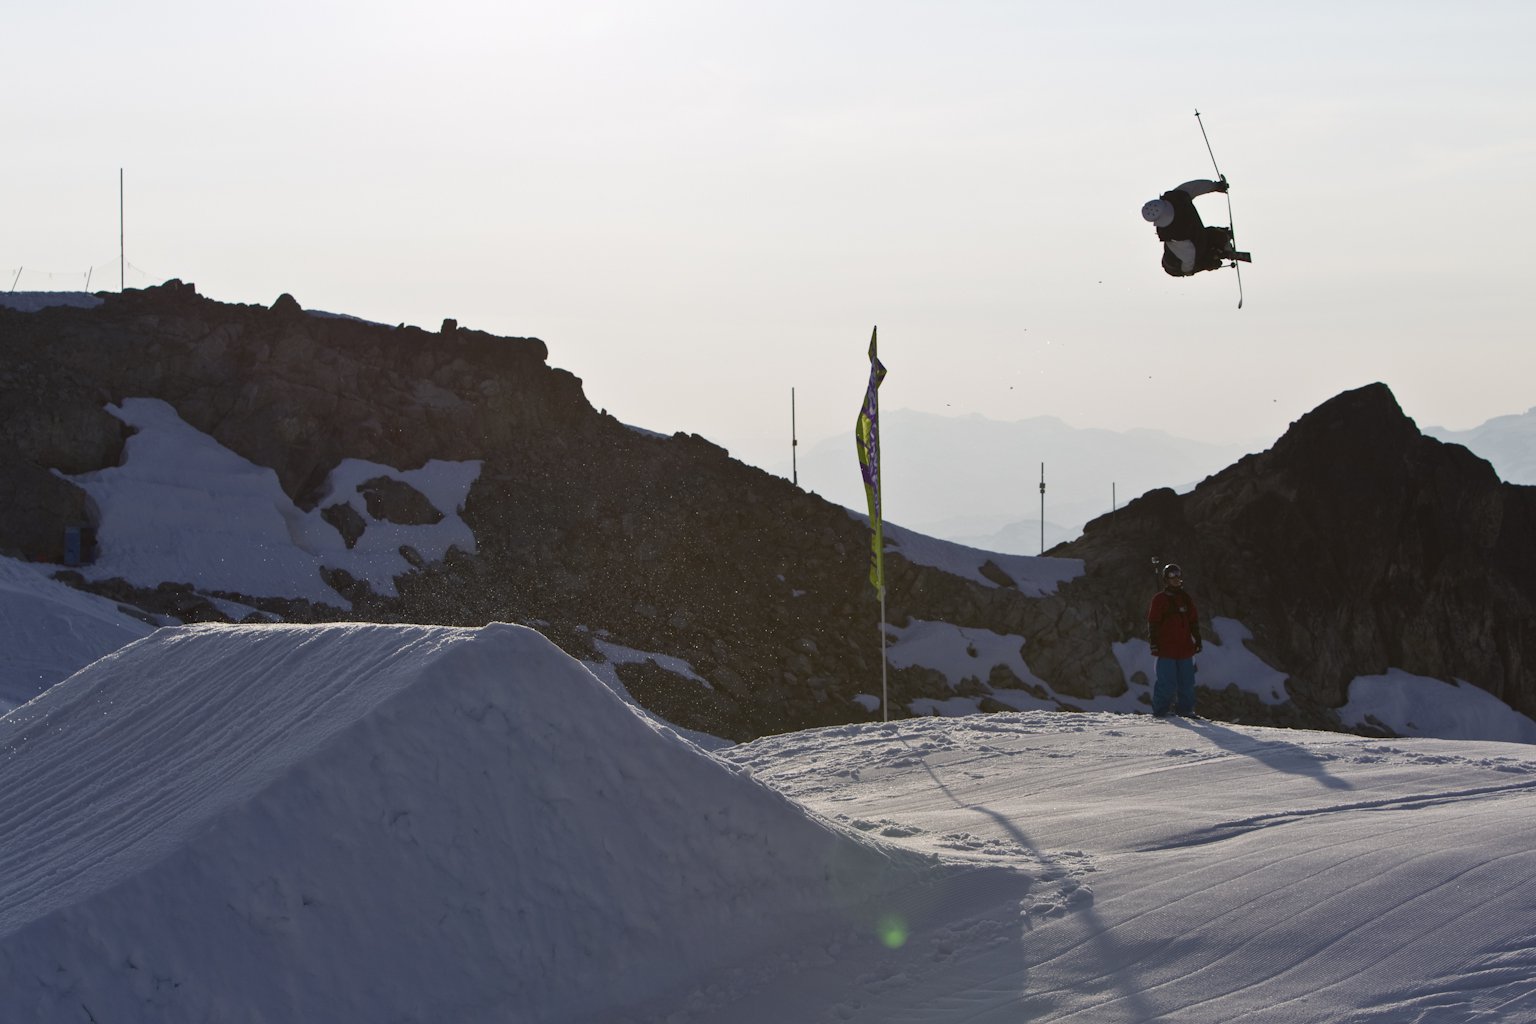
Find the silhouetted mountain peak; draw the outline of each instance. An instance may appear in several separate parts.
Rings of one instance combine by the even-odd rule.
[[[1375,383],[1340,394],[1295,421],[1270,452],[1274,461],[1337,461],[1361,457],[1379,461],[1385,455],[1399,455],[1420,439],[1421,435],[1414,421],[1403,412],[1395,397],[1385,384]]]

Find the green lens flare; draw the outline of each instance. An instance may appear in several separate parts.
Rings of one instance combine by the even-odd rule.
[[[877,923],[877,933],[882,943],[889,949],[896,949],[902,947],[906,942],[909,934],[906,924],[900,917],[893,915],[887,915]]]

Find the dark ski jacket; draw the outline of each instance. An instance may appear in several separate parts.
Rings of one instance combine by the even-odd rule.
[[[1192,657],[1200,647],[1198,616],[1194,600],[1186,591],[1170,587],[1166,587],[1153,597],[1148,612],[1148,639],[1156,656],[1163,658],[1183,659]]]
[[[1216,182],[1198,179],[1165,192],[1159,197],[1173,207],[1175,215],[1171,224],[1156,229],[1158,238],[1164,242],[1163,269],[1172,276],[1189,276],[1202,271],[1219,269],[1224,263],[1218,254],[1228,237],[1226,230],[1206,227],[1193,202],[1194,197],[1215,190]],[[1178,242],[1193,244],[1193,267],[1189,262],[1189,246],[1169,245]]]

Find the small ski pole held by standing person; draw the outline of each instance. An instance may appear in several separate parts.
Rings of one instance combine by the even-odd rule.
[[[1219,180],[1195,179],[1179,185],[1142,206],[1142,218],[1155,226],[1158,239],[1165,245],[1161,264],[1168,275],[1180,277],[1222,268],[1228,260],[1250,261],[1250,254],[1236,251],[1230,227],[1206,227],[1194,203],[1196,197],[1216,192],[1226,193],[1229,187],[1224,177]]]
[[[1192,597],[1183,589],[1182,569],[1176,564],[1168,562],[1161,571],[1162,589],[1153,597],[1148,612],[1148,638],[1155,663],[1155,679],[1152,695],[1152,714],[1157,717],[1166,717],[1171,711],[1180,716],[1193,717],[1195,710],[1195,655],[1203,650],[1196,606]]]

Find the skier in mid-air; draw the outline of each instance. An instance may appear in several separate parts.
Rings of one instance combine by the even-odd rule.
[[[1213,192],[1227,193],[1229,185],[1224,177],[1217,181],[1198,179],[1185,182],[1142,206],[1142,217],[1156,227],[1157,235],[1164,245],[1163,270],[1173,276],[1191,276],[1197,272],[1220,269],[1229,260],[1250,261],[1249,253],[1236,252],[1230,227],[1206,227],[1194,205],[1193,198]]]

